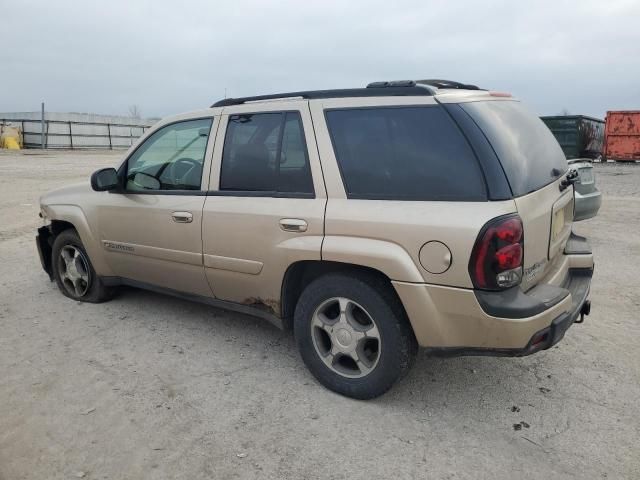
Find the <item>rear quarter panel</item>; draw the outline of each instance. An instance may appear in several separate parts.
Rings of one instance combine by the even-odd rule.
[[[325,223],[325,238],[322,251],[322,259],[362,264],[380,270],[393,280],[412,282],[424,282],[433,284],[472,288],[468,267],[471,252],[478,234],[484,224],[493,218],[515,212],[514,201],[490,202],[415,202],[341,199],[329,198]],[[451,263],[448,269],[442,273],[430,273],[420,264],[420,251],[423,245],[431,241],[437,241],[445,244],[451,253]]]

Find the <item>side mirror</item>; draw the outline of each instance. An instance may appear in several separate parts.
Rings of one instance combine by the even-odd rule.
[[[116,170],[113,168],[105,168],[97,171],[92,174],[91,179],[91,185],[94,191],[110,191],[118,189],[119,185],[119,181]]]

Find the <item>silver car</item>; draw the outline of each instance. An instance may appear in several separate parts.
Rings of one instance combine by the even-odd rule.
[[[600,191],[596,188],[595,175],[591,159],[580,158],[578,159],[570,159],[568,162],[571,168],[577,170],[579,177],[578,181],[574,184],[575,198],[575,204],[574,221],[586,220],[595,217],[598,212],[602,202],[602,196]]]

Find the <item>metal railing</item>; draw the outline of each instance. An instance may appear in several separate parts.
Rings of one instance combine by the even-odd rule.
[[[22,129],[24,148],[47,148],[78,149],[106,149],[129,148],[151,126],[137,125],[130,125],[118,123],[105,123],[57,120],[44,120],[44,134],[42,130],[41,120],[9,118],[5,119],[0,118],[0,123],[6,123],[19,124]]]

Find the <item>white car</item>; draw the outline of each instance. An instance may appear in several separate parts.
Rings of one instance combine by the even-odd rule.
[[[577,159],[572,159],[568,161],[570,168],[575,169],[578,173],[579,177],[578,181],[574,183],[575,202],[574,221],[586,220],[596,216],[600,208],[602,201],[602,196],[600,191],[596,188],[595,175],[591,159],[581,158]]]

